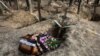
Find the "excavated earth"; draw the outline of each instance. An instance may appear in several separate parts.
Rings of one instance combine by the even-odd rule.
[[[41,55],[42,56],[100,56],[100,42],[99,44],[100,40],[100,33],[99,28],[100,30],[100,24],[96,23],[98,22],[89,21],[89,20],[91,17],[91,13],[87,13],[90,11],[87,8],[83,7],[81,8],[83,8],[80,13],[81,14],[78,14],[76,13],[77,9],[76,11],[76,6],[72,5],[74,6],[70,8],[68,14],[66,15],[67,17],[65,20],[65,24],[63,25],[65,25],[67,30],[66,31],[65,35],[63,36],[65,39],[65,40],[58,49],[54,50],[55,51],[50,51]],[[31,34],[36,32],[40,32],[42,33],[54,28],[55,23],[54,22],[55,19],[59,21],[60,19],[60,22],[63,15],[64,15],[64,11],[59,11],[62,13],[53,14],[54,13],[53,9],[52,12],[49,13],[54,15],[52,20],[52,16],[51,18],[50,16],[51,19],[47,19],[47,20],[35,23],[36,24],[30,23],[27,27],[25,24],[27,24],[27,21],[24,21],[25,25],[24,23],[17,20],[18,23],[22,24],[22,25],[21,28],[17,29],[13,27],[7,27],[10,25],[1,25],[0,23],[0,56],[30,56],[32,55],[27,55],[22,53],[18,51],[18,48],[20,37],[25,35],[27,34]],[[13,16],[13,19],[11,16],[6,22],[7,22],[12,21],[17,21],[15,20],[17,16]],[[58,6],[57,9],[58,7],[61,8],[57,5],[59,5],[63,4],[62,3],[58,4],[54,2],[52,2],[52,7]],[[1,20],[0,22],[5,22],[4,20],[3,21]],[[44,10],[48,10],[46,9],[44,8]],[[26,20],[28,17],[27,15]],[[21,15],[16,15],[18,16],[19,16]],[[20,16],[23,17],[23,16],[24,15]],[[62,5],[63,6],[65,4]],[[16,22],[12,22],[14,23]],[[14,17],[15,17],[15,19],[14,18]]]
[[[62,43],[60,47],[57,49],[53,51],[48,52],[43,54],[42,56],[100,56],[100,42],[99,44],[100,40],[100,30],[99,32],[100,25],[93,22],[92,22],[85,20],[80,20],[76,22],[72,24],[72,22],[74,22],[74,20],[70,20],[68,21],[70,25],[65,29],[67,29],[69,30],[66,30],[66,34],[62,37],[66,37],[64,38],[66,39],[64,43]],[[13,29],[5,27],[0,27],[0,55],[3,56],[25,56],[25,55],[25,54],[19,52],[18,49],[19,41],[20,37],[27,34],[31,34],[35,32],[44,32],[48,30],[48,29],[52,29],[52,28],[54,24],[55,23],[51,20],[47,20],[39,23],[34,24],[30,26],[19,29]],[[27,56],[28,56],[30,55],[26,55]]]

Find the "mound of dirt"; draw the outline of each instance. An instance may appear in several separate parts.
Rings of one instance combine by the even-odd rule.
[[[68,20],[67,23],[69,23],[69,24],[66,29],[67,29],[66,32],[66,34],[62,37],[65,37],[66,41],[63,43],[62,44],[59,48],[51,52],[45,53],[41,56],[67,56],[65,55],[70,56],[100,56],[100,43],[99,45],[100,39],[100,32],[99,30],[100,26],[97,24],[96,23],[85,20],[71,19],[72,20]],[[35,32],[39,32],[43,33],[43,32],[47,31],[53,27],[53,21],[51,20],[45,20],[47,21],[40,22],[30,26],[19,29],[14,30],[9,32],[10,33],[0,33],[0,55],[5,56],[22,56],[26,54],[24,54],[19,52],[18,49],[18,44],[19,44],[18,42],[20,38],[18,38],[22,36],[30,33],[31,34]],[[73,21],[73,25],[72,23]],[[27,56],[29,56],[28,54]]]
[[[19,29],[12,30],[9,32],[3,33],[2,31],[0,34],[0,55],[3,56],[21,56],[26,55],[21,53],[18,51],[18,49],[19,41],[20,37],[25,36],[27,34],[32,34],[36,32],[41,32],[42,33],[47,31],[52,28],[54,23],[50,20],[45,20],[47,21],[40,22],[30,26]],[[0,30],[1,30],[1,29],[0,28]],[[27,54],[27,56],[28,56],[28,55]]]
[[[67,26],[69,29],[70,30],[66,30],[66,34],[63,36],[67,39],[66,40],[60,47],[60,48],[52,52],[47,52],[49,53],[42,55],[45,56],[100,56],[100,52],[99,54],[100,50],[100,43],[99,45],[100,39],[100,31],[99,30],[100,26],[97,24],[96,24],[93,22],[88,21],[84,20],[80,20],[78,21],[76,22],[78,23],[69,24],[71,25]],[[70,22],[70,20],[67,22],[71,23],[73,21],[71,20]]]
[[[69,8],[67,15],[66,14],[67,18],[65,20],[66,31],[65,35],[63,36],[65,39],[64,43],[62,43],[60,47],[57,49],[53,51],[49,52],[43,54],[42,56],[100,56],[100,33],[99,28],[100,30],[100,25],[99,25],[96,23],[89,21],[88,21],[91,17],[91,12],[87,12],[89,11],[89,8],[87,7],[81,7],[80,14],[77,14],[77,6],[74,6],[73,4],[73,6]],[[29,56],[31,55],[27,55],[19,52],[18,50],[18,46],[20,37],[27,34],[31,34],[36,32],[40,32],[42,33],[48,31],[48,30],[53,28],[54,24],[53,20],[48,20],[40,22],[39,22],[30,26],[26,27],[20,29],[10,30],[10,32],[3,31],[6,33],[0,33],[0,55],[3,56]],[[13,16],[9,18],[5,21],[4,22],[0,22],[0,25],[9,26],[17,28],[18,26],[23,27],[21,26],[25,26],[32,23],[37,19],[33,17],[35,16],[32,16],[26,12],[22,12],[21,10],[17,16]],[[54,18],[57,19],[62,19],[63,14],[64,16],[64,10],[63,12],[54,14],[52,12],[53,16],[58,16]],[[56,1],[55,3],[57,4]],[[20,14],[21,12],[21,16]],[[24,19],[25,17],[25,21]],[[11,24],[12,23],[14,24]]]
[[[30,25],[36,23],[38,21],[35,17],[35,16],[30,14],[29,12],[20,10],[21,11],[14,12],[14,14],[10,17],[5,20],[6,21],[0,22],[1,27],[2,26],[15,28],[18,28]]]

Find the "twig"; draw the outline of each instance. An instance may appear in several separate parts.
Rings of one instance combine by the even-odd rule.
[[[0,2],[5,8],[7,10],[10,12],[12,11],[1,1]]]
[[[100,34],[96,32],[91,30],[91,29],[86,28],[86,30],[90,32],[99,36],[100,36]]]
[[[53,21],[61,28],[63,26],[56,20]]]

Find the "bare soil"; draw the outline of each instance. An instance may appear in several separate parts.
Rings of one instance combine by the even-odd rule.
[[[36,10],[33,14],[30,14],[28,11],[20,10],[16,12],[11,16],[5,19],[0,19],[0,56],[33,56],[31,55],[27,55],[22,53],[18,51],[18,47],[20,38],[21,37],[27,34],[32,34],[36,32],[40,32],[43,33],[54,28],[55,22],[54,24],[54,20],[58,20],[60,23],[62,20],[62,16],[64,16],[64,11],[62,10],[65,10],[65,7],[69,6],[64,4],[67,4],[60,1],[56,2],[53,1],[51,5],[49,6],[48,7],[46,3],[41,6],[43,6],[42,13],[43,18],[47,19],[46,20],[39,22],[37,22],[38,14]],[[98,22],[94,21],[89,21],[91,18],[92,17],[89,7],[82,6],[80,12],[80,14],[77,14],[77,7],[76,5],[72,5],[72,7],[70,7],[66,16],[68,17],[64,20],[64,26],[66,26],[66,30],[67,28],[65,35],[63,36],[65,39],[65,40],[58,49],[43,54],[40,56],[100,56],[100,33],[99,28],[100,30],[100,24],[98,20]],[[59,8],[59,9],[57,13],[56,9]],[[90,3],[92,3],[91,0]],[[48,2],[47,0],[46,2]],[[19,29],[16,29],[17,28]]]

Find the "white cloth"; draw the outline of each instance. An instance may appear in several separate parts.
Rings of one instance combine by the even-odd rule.
[[[36,44],[26,41],[28,40],[22,39],[21,38],[20,43],[24,44],[35,47],[36,45]]]

